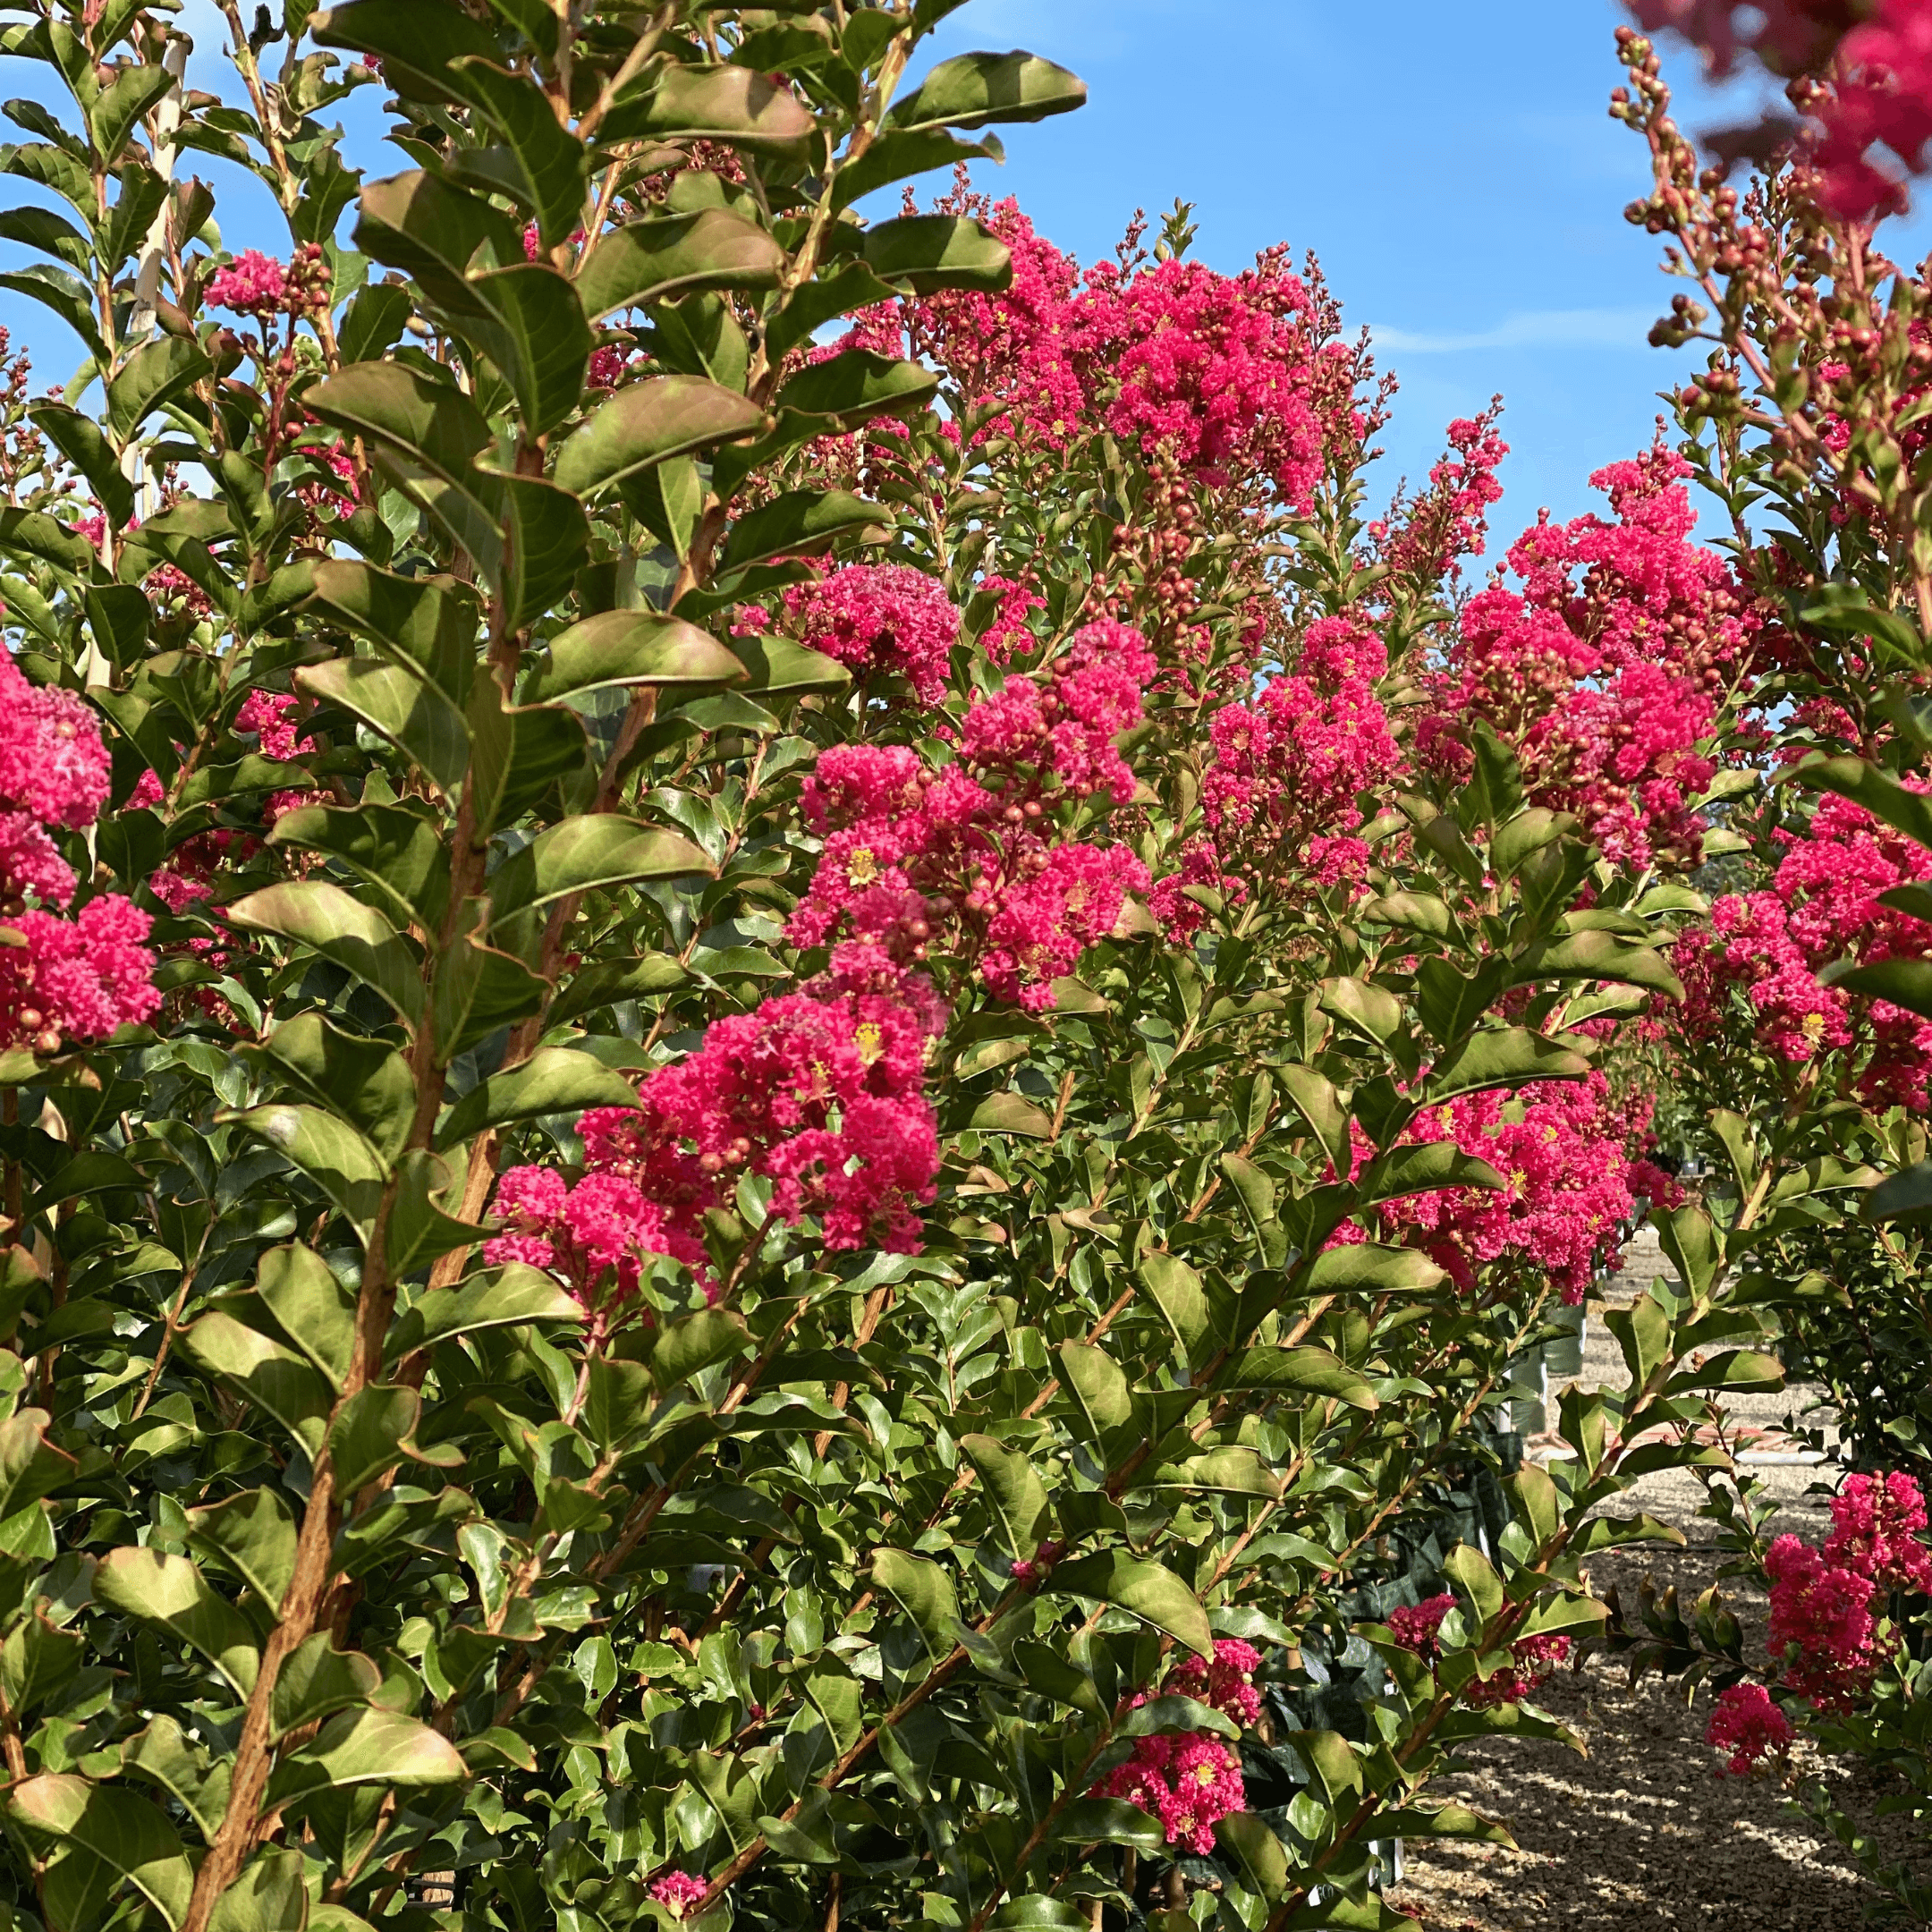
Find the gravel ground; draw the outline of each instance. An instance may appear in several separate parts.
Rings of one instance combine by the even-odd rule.
[[[1652,1675],[1632,1686],[1625,1661],[1601,1653],[1550,1680],[1538,1701],[1584,1739],[1587,1758],[1551,1741],[1501,1741],[1466,1748],[1463,1770],[1430,1787],[1509,1826],[1520,1849],[1411,1840],[1402,1883],[1389,1888],[1386,1902],[1436,1932],[1526,1932],[1529,1928],[1596,1932],[1672,1926],[1707,1932],[1856,1932],[1870,1894],[1842,1850],[1787,1804],[1775,1784],[1715,1776],[1716,1756],[1702,1741],[1709,1693],[1687,1708],[1681,1690]],[[1704,1491],[1691,1476],[1665,1471],[1643,1479],[1615,1508],[1642,1508],[1685,1533],[1687,1548],[1650,1544],[1598,1556],[1590,1567],[1597,1588],[1616,1585],[1633,1622],[1640,1580],[1674,1585],[1686,1606],[1718,1577],[1716,1525],[1697,1516]],[[1775,1526],[1819,1541],[1829,1526],[1821,1496],[1806,1493],[1828,1470],[1783,1462],[1758,1469],[1781,1503]],[[1847,1809],[1867,1819],[1878,1792],[1814,1753],[1799,1754],[1797,1775],[1826,1776]],[[1814,1392],[1799,1389],[1736,1401],[1732,1419],[1772,1428]],[[1589,1386],[1622,1379],[1622,1361],[1600,1321],[1592,1319],[1580,1380]],[[1724,1589],[1751,1640],[1761,1640],[1766,1612],[1762,1592],[1734,1578]],[[1625,1300],[1660,1269],[1655,1248],[1632,1252],[1631,1272],[1608,1284],[1610,1301]]]

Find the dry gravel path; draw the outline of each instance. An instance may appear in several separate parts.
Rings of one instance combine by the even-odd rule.
[[[1510,1826],[1520,1849],[1433,1842],[1410,1844],[1403,1882],[1388,1889],[1387,1902],[1430,1928],[1468,1932],[1612,1932],[1670,1926],[1706,1932],[1857,1932],[1869,1893],[1844,1853],[1786,1804],[1775,1784],[1715,1776],[1716,1756],[1702,1741],[1709,1693],[1687,1708],[1681,1690],[1652,1675],[1633,1687],[1624,1661],[1602,1654],[1551,1679],[1538,1701],[1584,1738],[1587,1759],[1554,1742],[1503,1741],[1467,1748],[1466,1770],[1431,1787]],[[1696,1515],[1704,1491],[1690,1476],[1667,1471],[1640,1481],[1633,1503],[1684,1532],[1687,1548],[1651,1544],[1599,1556],[1590,1566],[1596,1586],[1616,1585],[1633,1618],[1640,1580],[1675,1585],[1686,1606],[1718,1578],[1716,1526]],[[1828,1524],[1821,1497],[1806,1493],[1827,1471],[1799,1463],[1758,1468],[1781,1501],[1775,1526],[1819,1541]],[[1590,1386],[1621,1380],[1622,1361],[1600,1321],[1593,1318],[1580,1381]],[[1773,1428],[1812,1393],[1797,1388],[1777,1396],[1740,1399],[1732,1418]],[[1851,1782],[1841,1767],[1811,1754],[1799,1758],[1799,1770],[1829,1778],[1850,1809],[1868,1815],[1876,1792]],[[1653,1242],[1633,1248],[1629,1271],[1608,1285],[1609,1300],[1625,1300],[1663,1268]],[[1765,1627],[1763,1594],[1732,1578],[1724,1588],[1752,1641]]]

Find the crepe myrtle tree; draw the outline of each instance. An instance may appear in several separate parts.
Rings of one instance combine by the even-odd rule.
[[[1643,625],[1742,665],[1761,619],[1746,587],[1671,521],[1682,489],[1661,455],[1606,473],[1613,516],[1529,534],[1484,603],[1456,589],[1495,496],[1496,418],[1457,424],[1428,485],[1368,519],[1361,474],[1389,400],[1318,275],[1274,250],[1234,277],[1189,260],[1187,210],[1085,269],[960,184],[920,203],[919,179],[1000,151],[989,129],[1077,107],[1081,83],[1029,54],[921,55],[951,4],[353,4],[226,13],[242,106],[183,90],[183,43],[164,6],[41,0],[1,9],[0,47],[49,70],[3,166],[46,195],[0,217],[31,261],[0,280],[58,313],[84,347],[60,396],[1,395],[0,1148],[7,1243],[0,1270],[0,1906],[22,1928],[786,1927],[1373,1924],[1371,1841],[1502,1830],[1425,1790],[1463,1737],[1559,1734],[1533,1683],[1600,1616],[1580,1565],[1656,1523],[1591,1513],[1635,1473],[1683,1458],[1712,1387],[1775,1376],[1724,1264],[1746,1231],[1685,1208],[1665,1228],[1685,1285],[1621,1318],[1630,1388],[1564,1404],[1567,1472],[1512,1478],[1513,1525],[1400,1624],[1350,1623],[1394,1535],[1477,1460],[1513,1354],[1583,1289],[1661,1178],[1642,1168],[1624,1025],[1677,987],[1665,955],[1742,700],[1702,659],[1646,666]],[[287,219],[285,252],[225,251],[199,157],[251,171]],[[323,116],[377,87],[410,170],[365,181]],[[1313,1724],[1319,1654],[1376,1665],[1345,1730]],[[1669,568],[1617,574],[1632,542]]]

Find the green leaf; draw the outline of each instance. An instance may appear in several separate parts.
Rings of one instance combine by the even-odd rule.
[[[1513,1027],[1476,1031],[1436,1064],[1428,1081],[1428,1102],[1435,1105],[1461,1094],[1496,1087],[1516,1087],[1540,1080],[1586,1077],[1590,1064],[1580,1055],[1527,1029]]]
[[[1868,1221],[1882,1221],[1917,1216],[1932,1208],[1932,1161],[1922,1162],[1886,1178],[1866,1195],[1860,1205],[1860,1217]]]
[[[1348,1112],[1333,1083],[1311,1067],[1296,1062],[1275,1069],[1275,1079],[1338,1174],[1349,1174],[1352,1165],[1352,1145]]]
[[[954,289],[998,293],[1011,286],[1013,271],[1010,250],[989,230],[969,217],[937,215],[910,215],[889,220],[868,230],[864,242],[865,262],[880,279],[923,295]]]
[[[494,61],[500,54],[496,33],[455,9],[433,0],[402,10],[387,0],[349,0],[349,4],[323,10],[310,19],[309,31],[318,44],[378,56],[386,80],[401,94],[431,101],[466,101],[466,78],[454,64],[467,58]]]
[[[892,129],[978,128],[992,123],[1031,123],[1080,107],[1087,99],[1086,85],[1066,70],[1032,54],[1017,51],[1005,54],[973,53],[951,58],[937,64],[911,94],[901,98],[887,118]]]
[[[1309,1293],[1418,1293],[1438,1286],[1445,1277],[1442,1270],[1419,1250],[1364,1241],[1331,1249],[1316,1256],[1309,1270],[1308,1287]]]
[[[506,609],[505,623],[518,630],[530,626],[567,597],[589,551],[589,530],[587,515],[576,498],[541,478],[505,477],[501,481],[505,495],[508,532],[499,584]]]
[[[1126,1799],[1086,1797],[1074,1799],[1061,1810],[1053,1835],[1057,1842],[1072,1846],[1118,1843],[1150,1855],[1161,1853],[1165,1846],[1165,1830],[1157,1818]]]
[[[724,65],[708,68],[673,66],[659,69],[647,92],[625,90],[597,131],[602,145],[644,140],[709,140],[801,163],[818,157],[817,122],[801,99],[761,74],[739,66]]]
[[[538,1321],[580,1324],[586,1312],[550,1275],[521,1264],[512,1264],[456,1287],[436,1290],[423,1295],[398,1318],[386,1341],[388,1360],[394,1362],[411,1352],[453,1336],[494,1327],[518,1326]]]
[[[1932,1017],[1932,961],[1894,955],[1837,975],[1829,981],[1843,991],[1884,1000],[1924,1017]]]
[[[315,1182],[366,1240],[374,1223],[388,1174],[372,1146],[357,1130],[320,1106],[280,1103],[243,1110],[223,1118],[262,1138]]]
[[[449,1147],[467,1140],[484,1128],[502,1126],[549,1114],[577,1114],[592,1107],[635,1107],[638,1103],[634,1082],[589,1055],[564,1047],[544,1047],[517,1068],[489,1076],[453,1106],[437,1133],[437,1147]]]
[[[730,646],[747,674],[746,691],[773,696],[846,688],[852,682],[851,670],[833,657],[778,637],[751,636],[733,638]]]
[[[29,404],[28,413],[34,425],[83,476],[110,522],[118,529],[125,526],[133,516],[134,497],[131,485],[121,471],[118,459],[97,425],[77,411],[55,401]],[[0,275],[0,287],[10,279]]]
[[[176,79],[160,65],[140,65],[123,68],[85,110],[94,143],[103,161],[111,166],[118,158],[139,121],[176,87]]]
[[[596,342],[572,284],[545,263],[522,262],[469,276],[468,288],[480,312],[467,318],[452,318],[460,331],[476,343],[511,382],[529,430],[546,434],[575,411],[582,396],[586,370]]]
[[[1250,1888],[1266,1900],[1283,1898],[1288,1887],[1290,1870],[1287,1856],[1275,1833],[1256,1814],[1243,1811],[1228,1814],[1216,1822],[1216,1839],[1239,1867]]]
[[[207,1372],[234,1382],[253,1402],[294,1436],[311,1458],[318,1452],[334,1397],[326,1379],[298,1354],[219,1309],[204,1316],[182,1332],[181,1346],[191,1360]]]
[[[488,311],[469,281],[472,266],[504,267],[524,262],[521,226],[507,214],[439,175],[413,171],[364,185],[360,191],[355,245],[372,258],[409,274],[440,315],[457,326],[488,318]],[[400,332],[407,313],[394,325]]]
[[[1894,777],[1859,758],[1841,756],[1803,761],[1782,774],[1780,782],[1794,782],[1814,789],[1828,790],[1849,799],[1928,850],[1932,850],[1932,799],[1907,788]]]
[[[227,1802],[230,1767],[225,1760],[211,1768],[205,1754],[189,1742],[176,1720],[159,1714],[122,1748],[122,1770],[154,1784],[182,1806],[205,1840],[211,1843],[217,1833]]]
[[[367,983],[411,1023],[419,1022],[424,1006],[420,971],[408,947],[381,914],[339,886],[322,880],[286,882],[245,896],[227,908],[228,921],[245,929],[267,932],[305,945]]]
[[[745,682],[749,674],[743,663],[708,633],[682,620],[650,610],[612,610],[576,623],[550,643],[548,663],[535,676],[524,695],[531,704],[548,704],[600,689],[644,684],[681,694]]]
[[[1278,1500],[1283,1494],[1284,1479],[1267,1468],[1255,1449],[1231,1445],[1174,1462],[1158,1465],[1146,1479],[1148,1486]]]
[[[1784,1387],[1784,1367],[1776,1356],[1748,1350],[1730,1350],[1718,1352],[1700,1365],[1685,1368],[1671,1377],[1663,1393],[1667,1396],[1696,1390],[1775,1391]]]
[[[0,1521],[13,1518],[73,1477],[79,1466],[76,1458],[47,1439],[46,1431],[51,1419],[47,1411],[29,1407],[0,1421]]]
[[[1367,1165],[1357,1177],[1354,1188],[1359,1203],[1366,1206],[1414,1193],[1455,1187],[1502,1191],[1509,1184],[1490,1163],[1463,1153],[1453,1141],[1440,1141],[1394,1148]]]
[[[219,1895],[209,1919],[209,1932],[304,1932],[309,1924],[309,1900],[304,1883],[305,1860],[300,1850],[261,1851],[238,1879]],[[278,1679],[275,1696],[281,1698],[284,1680]],[[296,1663],[292,1657],[284,1672]]]
[[[453,1250],[470,1247],[484,1238],[487,1229],[460,1219],[447,1210],[457,1191],[446,1164],[437,1155],[423,1149],[411,1149],[400,1163],[394,1203],[388,1228],[387,1245],[391,1265],[399,1275],[411,1274]]]
[[[1649,945],[1630,943],[1606,931],[1583,931],[1556,941],[1526,961],[1519,970],[1519,978],[1525,980],[1555,978],[1577,978],[1640,986],[1681,1000],[1683,989],[1663,953]]]
[[[583,225],[587,158],[582,143],[558,119],[554,105],[538,86],[482,58],[468,56],[458,59],[453,70],[458,86],[501,139],[515,162],[521,179],[513,191],[538,221],[542,245],[547,249],[567,241],[572,230]],[[554,16],[549,26],[554,37],[556,23]]]
[[[39,1858],[60,1857],[47,1880],[49,1914],[57,1901],[64,1909],[55,1919],[70,1927],[106,1922],[108,1897],[123,1880],[134,1885],[174,1928],[184,1922],[195,1873],[175,1832],[157,1808],[131,1792],[64,1773],[34,1775],[13,1786],[5,1798],[6,1820]]]
[[[580,719],[566,708],[504,708],[494,679],[479,676],[467,715],[471,747],[469,803],[479,840],[517,819],[557,785],[586,769],[589,750]]]
[[[207,1658],[244,1699],[252,1692],[260,1661],[253,1631],[245,1618],[208,1584],[190,1558],[130,1545],[110,1550],[97,1565],[92,1586],[95,1600],[102,1606],[140,1622],[160,1624]]]
[[[679,835],[612,814],[589,814],[571,818],[547,829],[503,863],[491,880],[493,923],[526,910],[566,896],[646,879],[714,875],[716,869],[701,849]]]
[[[148,414],[164,408],[192,385],[214,374],[214,364],[195,342],[171,336],[162,336],[138,348],[107,387],[108,417],[117,440],[125,445]]]
[[[238,1493],[219,1504],[188,1511],[188,1539],[196,1546],[214,1554],[231,1564],[269,1609],[279,1609],[295,1573],[299,1532],[289,1507],[276,1489],[265,1487]]]
[[[1031,1139],[1051,1140],[1053,1136],[1053,1116],[1017,1093],[1008,1091],[994,1094],[977,1106],[967,1124],[978,1131],[1010,1133]]]
[[[1030,1458],[984,1434],[968,1434],[960,1438],[960,1449],[969,1459],[999,1515],[1011,1553],[1018,1559],[1030,1560],[1049,1528],[1049,1505],[1045,1486]]]
[[[1146,1256],[1137,1270],[1140,1279],[1175,1336],[1185,1357],[1192,1362],[1208,1331],[1208,1306],[1199,1275],[1187,1263],[1170,1254],[1157,1252]]]
[[[1478,1621],[1486,1625],[1501,1612],[1504,1600],[1503,1586],[1491,1563],[1473,1546],[1466,1543],[1458,1545],[1444,1561],[1444,1573],[1468,1596]]]
[[[7,1708],[17,1719],[31,1709],[52,1699],[72,1679],[84,1659],[89,1645],[81,1631],[63,1629],[52,1623],[38,1607],[13,1628],[0,1648],[0,1690],[4,1690]]]
[[[754,1343],[743,1318],[734,1311],[718,1308],[700,1310],[669,1323],[660,1332],[649,1360],[650,1375],[661,1391],[668,1392],[716,1362],[750,1351]]]
[[[1132,1423],[1134,1410],[1131,1391],[1122,1366],[1105,1350],[1082,1343],[1067,1342],[1059,1346],[1062,1371],[1086,1418],[1092,1440],[1104,1445],[1106,1438]]]
[[[893,1547],[880,1547],[872,1554],[872,1576],[875,1582],[889,1593],[915,1624],[929,1655],[936,1660],[945,1657],[955,1648],[959,1610],[952,1579],[938,1563]]]
[[[892,522],[890,512],[848,493],[791,490],[737,520],[726,541],[722,570],[732,572],[778,556],[805,556],[823,550],[838,539]]]
[[[257,1292],[288,1339],[320,1369],[338,1393],[347,1383],[354,1359],[358,1298],[352,1289],[343,1284],[314,1250],[293,1243],[268,1250],[260,1258],[257,1275]]]
[[[370,1384],[344,1402],[328,1429],[327,1446],[339,1493],[347,1497],[371,1486],[401,1460],[426,1461],[413,1441],[421,1410],[421,1396],[416,1389],[397,1385]],[[434,1460],[460,1461],[459,1451],[445,1447]]]
[[[341,1709],[369,1704],[381,1685],[383,1674],[369,1657],[359,1652],[336,1652],[327,1632],[317,1632],[298,1647],[283,1664],[273,1691],[271,1733],[277,1741],[290,1732],[318,1722]]]
[[[707,208],[693,213],[656,216],[607,231],[582,260],[577,276],[578,292],[586,318],[594,324],[618,311],[703,290],[763,290],[775,287],[788,262],[784,251],[767,232],[744,216],[723,208]]]
[[[321,701],[340,706],[400,748],[446,792],[460,785],[469,762],[468,735],[463,714],[437,686],[426,682],[412,670],[359,658],[343,658],[301,668],[294,675],[298,689]]]
[[[1054,1569],[1048,1588],[1055,1593],[1077,1596],[1109,1603],[1148,1623],[1204,1657],[1212,1659],[1214,1639],[1206,1614],[1191,1590],[1175,1575],[1157,1563],[1135,1558],[1117,1550],[1063,1563]]]
[[[919,363],[892,359],[866,350],[852,350],[801,369],[778,392],[775,409],[852,428],[882,415],[900,414],[925,405],[936,392],[938,377]]]
[[[596,409],[564,444],[558,453],[555,475],[558,487],[585,497],[665,460],[758,433],[766,420],[763,410],[742,396],[705,378],[688,375],[664,375],[625,386]]]
[[[460,934],[439,959],[435,985],[433,1014],[438,1057],[444,1063],[513,1023],[542,1010],[548,984],[517,958],[485,944],[479,934],[488,918],[487,903],[479,900],[472,930]]]
[[[55,265],[35,263],[15,271],[0,273],[0,288],[28,297],[51,309],[74,331],[98,366],[106,367],[109,360],[98,326],[89,291],[77,276]]]
[[[559,993],[546,1014],[548,1024],[562,1025],[619,1001],[648,997],[666,992],[690,980],[690,970],[668,954],[654,953],[630,959],[609,960],[579,971]]]
[[[394,926],[414,924],[431,931],[439,927],[446,906],[449,880],[448,857],[435,824],[419,810],[367,802],[360,807],[338,809],[309,805],[281,814],[269,835],[269,843],[321,852],[353,869]]]
[[[344,1034],[314,1011],[284,1022],[269,1038],[263,1049],[279,1068],[301,1086],[310,1099],[344,1115],[368,1140],[385,1162],[394,1165],[407,1143],[415,1114],[416,1085],[404,1059],[383,1042]]]
[[[475,591],[452,578],[431,575],[406,579],[360,563],[334,560],[315,565],[311,608],[333,617],[367,639],[394,663],[420,673],[459,706],[467,702],[474,678],[480,620]]]
[[[1377,1401],[1366,1379],[1350,1368],[1328,1351],[1310,1346],[1287,1348],[1258,1344],[1247,1350],[1216,1382],[1216,1386],[1269,1393],[1310,1394],[1335,1398],[1367,1411],[1377,1408]]]
[[[400,1790],[428,1789],[464,1782],[470,1775],[454,1746],[428,1726],[396,1713],[377,1708],[342,1714],[327,1724],[312,1746],[283,1758],[269,1779],[265,1802],[270,1808],[298,1804],[326,1790],[365,1784],[383,1785]]]
[[[835,211],[843,209],[864,196],[891,183],[933,170],[948,170],[976,158],[1004,159],[1004,151],[996,136],[977,143],[962,141],[942,129],[888,128],[877,137],[861,158],[841,165],[834,179],[832,203]],[[847,301],[835,312],[842,314],[872,304],[860,301]]]

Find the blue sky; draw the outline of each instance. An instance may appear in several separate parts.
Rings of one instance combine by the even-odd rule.
[[[1606,114],[1607,93],[1621,79],[1610,37],[1622,14],[1613,0],[1486,0],[1479,9],[1443,7],[1434,0],[1377,0],[1339,8],[1330,0],[971,0],[944,24],[937,52],[1023,46],[1075,69],[1090,85],[1089,106],[1074,115],[1005,131],[1007,165],[979,164],[979,186],[1018,197],[1042,232],[1087,260],[1108,252],[1137,206],[1157,217],[1178,196],[1196,203],[1197,257],[1231,271],[1277,240],[1318,254],[1352,326],[1368,326],[1402,385],[1384,469],[1422,476],[1439,448],[1443,424],[1504,394],[1506,497],[1495,523],[1505,541],[1545,504],[1564,516],[1591,506],[1588,473],[1648,442],[1659,388],[1681,380],[1688,359],[1649,349],[1643,337],[1676,285],[1659,274],[1657,242],[1623,221],[1621,208],[1647,184],[1642,144]],[[266,194],[199,156],[192,168],[215,178],[229,246],[287,246]],[[0,319],[34,350],[37,384],[66,376],[79,350],[59,323],[21,300],[0,292]],[[1688,52],[1669,50],[1687,127],[1737,118],[1756,95],[1714,101]],[[228,92],[219,18],[209,0],[188,0],[182,19],[198,38],[191,82]],[[387,173],[373,89],[360,96],[351,127],[351,157]],[[26,64],[0,60],[0,89],[41,92]]]

